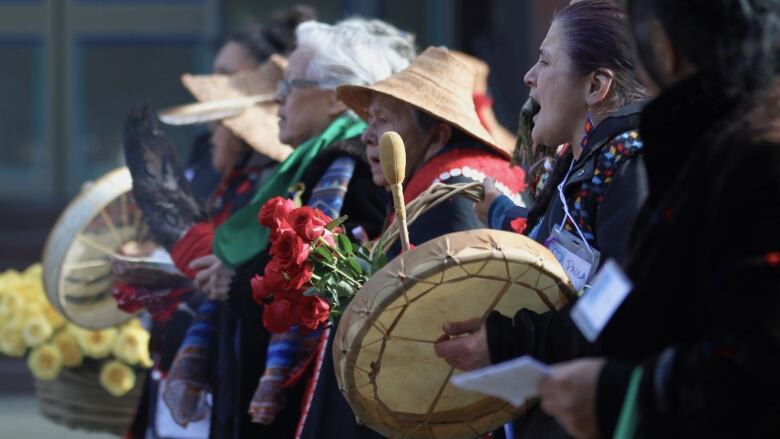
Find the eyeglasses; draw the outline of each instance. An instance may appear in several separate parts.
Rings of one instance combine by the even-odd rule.
[[[327,84],[327,81],[322,81],[299,79],[292,79],[290,80],[285,79],[277,81],[276,99],[284,99],[290,95],[294,89],[298,89],[320,87]]]

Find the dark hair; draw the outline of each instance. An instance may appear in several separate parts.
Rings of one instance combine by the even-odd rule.
[[[553,19],[564,26],[566,52],[571,59],[577,72],[583,77],[599,68],[609,68],[614,74],[611,97],[607,105],[610,110],[614,110],[646,96],[645,89],[638,80],[633,42],[625,12],[611,0],[581,0],[557,12]]]
[[[775,74],[778,55],[778,39],[780,35],[780,3],[776,0],[631,0],[629,6],[640,58],[651,76],[658,79],[645,25],[652,18],[658,19],[676,50],[689,62],[700,70],[705,70],[724,86],[735,93],[746,94],[761,90],[770,85]]]
[[[316,11],[309,6],[297,5],[289,9],[274,12],[265,26],[253,25],[228,37],[225,43],[234,42],[246,48],[257,63],[263,63],[274,54],[287,54],[295,48],[295,30],[299,24],[316,18]]]
[[[419,109],[412,107],[412,111],[415,123],[424,133],[428,133],[433,128],[440,123],[448,123],[441,119]],[[450,124],[452,128],[450,138],[447,143],[450,144],[462,144],[468,142],[477,143],[477,140],[470,136],[454,125]]]

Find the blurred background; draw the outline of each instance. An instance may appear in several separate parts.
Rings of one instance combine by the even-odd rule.
[[[128,109],[148,101],[154,109],[192,101],[178,80],[183,72],[207,73],[224,37],[253,23],[262,23],[273,11],[296,3],[288,0],[0,0],[0,115],[0,243],[0,269],[22,268],[39,259],[46,235],[63,206],[77,194],[83,183],[121,164],[121,126]],[[315,0],[304,2],[316,8],[320,21],[332,22],[353,15],[381,18],[417,35],[419,46],[442,45],[472,53],[486,60],[492,68],[490,84],[499,120],[512,131],[516,126],[516,115],[528,92],[521,78],[533,63],[553,11],[567,2],[550,0]],[[166,132],[184,152],[198,128],[165,128]]]

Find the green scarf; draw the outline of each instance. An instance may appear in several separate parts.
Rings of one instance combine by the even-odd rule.
[[[248,261],[266,249],[268,242],[269,230],[259,224],[257,214],[266,201],[277,196],[286,196],[291,186],[300,182],[304,174],[319,153],[334,142],[359,135],[367,128],[364,122],[349,116],[341,116],[329,125],[320,135],[299,145],[287,159],[278,166],[274,174],[256,193],[249,204],[234,214],[224,223],[217,228],[213,243],[213,252],[226,265],[236,267]]]

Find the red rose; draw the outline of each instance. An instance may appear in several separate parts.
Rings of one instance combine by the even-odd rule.
[[[307,241],[312,242],[318,239],[325,231],[325,226],[332,220],[321,211],[310,207],[305,206],[294,210],[290,213],[289,220],[290,224],[297,234]]]
[[[295,291],[300,289],[307,285],[311,279],[313,272],[313,267],[308,262],[298,266],[283,267],[275,258],[266,265],[264,273],[263,282],[268,289],[276,293]]]
[[[305,263],[310,253],[310,244],[306,242],[297,234],[293,230],[282,229],[271,246],[270,253],[278,264],[286,268],[290,268]]]
[[[515,232],[519,234],[523,234],[527,227],[527,219],[522,217],[518,217],[510,222],[510,225]]]
[[[272,303],[265,306],[263,314],[263,325],[270,333],[283,333],[289,330],[291,326],[298,323],[299,317],[298,310],[299,306],[295,301],[280,295],[276,295]]]
[[[320,325],[328,320],[330,312],[330,305],[319,296],[301,296],[299,314],[300,312],[300,324],[305,331],[307,329],[314,332]]]
[[[292,201],[279,196],[269,199],[264,205],[263,205],[258,214],[258,219],[261,224],[270,229],[273,235],[275,231],[281,227],[284,222],[286,222],[289,214],[295,207]]]
[[[253,299],[258,303],[263,303],[264,299],[265,299],[273,294],[273,291],[269,289],[264,280],[264,278],[256,274],[250,281],[251,285]]]

